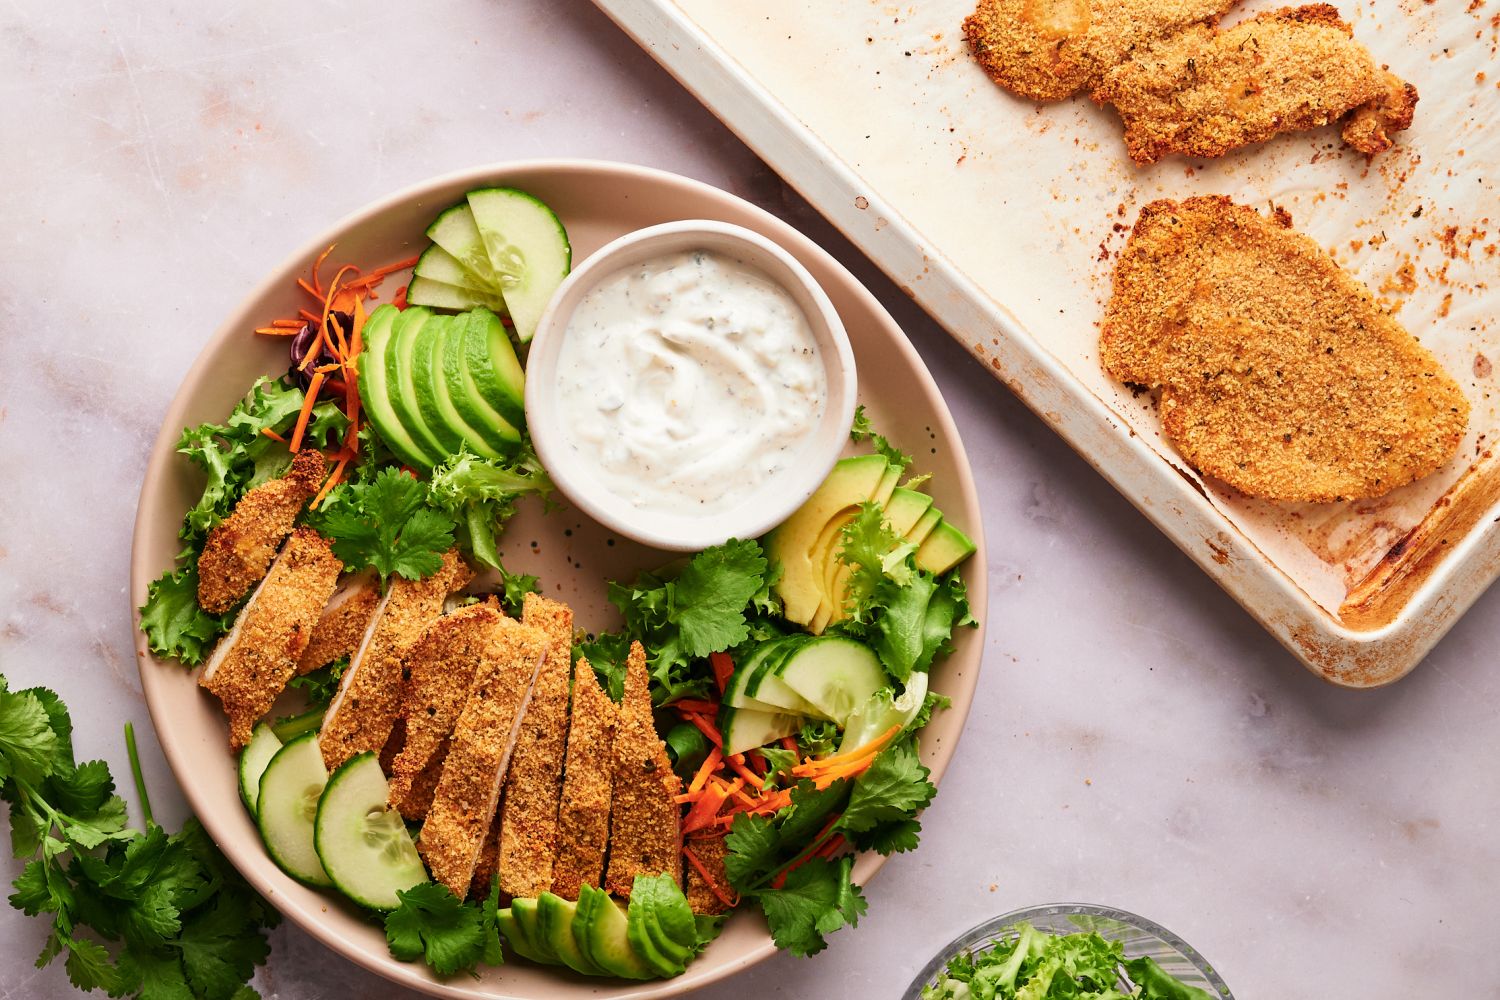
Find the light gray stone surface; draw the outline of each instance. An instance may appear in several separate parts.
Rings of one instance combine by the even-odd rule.
[[[1015,906],[1066,899],[1108,903],[1146,914],[1182,934],[1214,961],[1242,999],[1492,996],[1500,991],[1500,955],[1489,934],[1499,915],[1500,685],[1493,668],[1500,595],[1485,596],[1423,666],[1393,689],[1357,694],[1317,682],[706,112],[584,0],[445,0],[429,3],[7,3],[0,6],[0,606],[0,667],[16,685],[50,684],[73,706],[81,755],[106,757],[123,776],[122,722],[141,723],[148,776],[162,817],[180,817],[182,802],[153,742],[135,670],[125,580],[135,501],[148,447],[181,376],[218,320],[286,253],[339,216],[408,182],[479,162],[538,156],[589,156],[647,163],[710,181],[789,218],[843,259],[895,313],[946,391],[978,474],[990,542],[992,599],[984,674],[962,748],[931,811],[920,852],[894,860],[868,890],[870,915],[812,962],[779,957],[701,996],[895,997],[936,948],[974,923]],[[258,987],[287,1000],[399,993],[284,925]],[[33,971],[39,924],[0,907],[0,1000],[36,1000],[68,993],[61,967]]]

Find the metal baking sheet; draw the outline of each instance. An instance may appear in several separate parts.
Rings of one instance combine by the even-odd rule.
[[[1045,106],[1014,98],[992,84],[969,55],[959,28],[972,3],[889,4],[835,0],[748,4],[709,0],[596,0],[597,4],[841,229],[1301,660],[1329,681],[1353,687],[1386,684],[1409,672],[1500,571],[1500,539],[1495,528],[1500,472],[1489,447],[1500,427],[1500,341],[1486,295],[1500,265],[1500,202],[1497,198],[1500,14],[1483,0],[1390,0],[1340,8],[1361,41],[1422,94],[1415,124],[1390,152],[1370,160],[1341,146],[1335,128],[1287,136],[1215,161],[1168,160],[1147,169],[1126,159],[1117,116],[1082,97]],[[1139,209],[1153,199],[1214,193],[1265,209],[1275,203],[1380,295],[1462,383],[1474,405],[1469,434],[1456,460],[1433,476],[1376,500],[1319,505],[1259,502],[1197,475],[1162,436],[1154,402],[1111,381],[1098,364],[1098,330],[1112,267]],[[1252,1],[1225,22],[1277,5]]]

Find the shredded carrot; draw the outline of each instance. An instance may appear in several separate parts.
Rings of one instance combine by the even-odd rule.
[[[783,749],[793,753],[797,753],[799,749],[795,738],[790,736],[781,737],[780,744]]]
[[[897,723],[879,736],[847,753],[842,753],[828,757],[808,760],[792,769],[792,774],[800,776],[809,776],[825,770],[844,770],[849,765],[872,757],[880,751],[892,737],[900,731],[901,726]]]
[[[258,334],[277,336],[294,336],[299,333],[303,325],[299,324],[298,326],[294,327],[283,325],[281,321],[275,321],[271,326],[255,328],[254,332]]]
[[[718,770],[723,758],[721,749],[717,746],[712,748],[703,763],[695,774],[689,786],[688,793],[695,798],[697,794],[703,788],[710,774]]]
[[[298,277],[296,280],[298,287],[315,299],[321,301],[323,297],[322,293],[304,278]]]
[[[319,320],[319,317],[304,309],[299,309],[298,315],[308,323],[316,324]]]
[[[316,296],[321,299],[324,294],[319,276],[321,267],[336,247],[336,243],[328,246],[315,261],[311,269],[311,277]]]
[[[270,427],[262,427],[261,433],[272,439],[285,444],[287,439]]]
[[[717,687],[722,695],[725,691],[734,671],[733,661],[727,652],[715,652],[710,654],[709,659]]]
[[[684,713],[692,713],[712,716],[718,712],[719,706],[713,702],[691,699],[683,699],[672,703],[670,707]]]
[[[840,834],[834,834],[824,845],[814,852],[813,856],[823,858],[828,857],[843,847],[845,842],[844,837]]]
[[[419,259],[414,256],[408,259],[372,270],[368,274],[348,283],[345,287],[350,290],[377,284],[392,273],[414,267]]]
[[[683,848],[683,855],[703,879],[710,892],[721,902],[728,907],[732,908],[737,905],[737,898],[733,899],[725,893],[715,877],[709,872],[704,864],[686,844]]]
[[[346,456],[338,460],[332,471],[325,480],[319,491],[310,504],[312,508],[316,509],[333,488],[340,482],[351,458]]]
[[[751,785],[758,789],[763,786],[763,780],[761,776],[753,772],[745,765],[743,755],[735,754],[726,758],[730,767]]]
[[[686,720],[698,728],[710,741],[716,747],[722,750],[723,744],[723,739],[716,727],[703,716],[695,713],[685,713]]]
[[[408,285],[401,285],[392,299],[392,303],[398,310],[404,310],[408,307],[407,296]]]
[[[731,797],[748,809],[754,809],[757,803],[741,789],[736,789],[730,793]]]
[[[317,403],[318,395],[326,375],[321,372],[315,372],[312,377],[304,399],[303,405],[295,425],[292,436],[287,445],[294,454],[300,450],[303,438],[313,410]]]
[[[747,754],[747,761],[751,769],[759,776],[763,778],[769,770],[769,765],[764,755],[761,750],[757,749]]]
[[[316,334],[299,368],[305,371],[312,362],[321,352],[327,336],[329,315],[334,309],[334,304],[339,292],[339,283],[345,273],[352,271],[358,273],[358,268],[353,265],[343,265],[335,273],[323,302],[322,315],[317,322]]]
[[[686,834],[705,827],[713,823],[729,794],[724,788],[717,784],[710,784],[705,789],[684,818],[681,831]]]
[[[855,777],[867,770],[873,761],[873,757],[860,760],[842,768],[833,768],[822,770],[812,777],[816,788],[820,790],[824,789],[838,780]]]

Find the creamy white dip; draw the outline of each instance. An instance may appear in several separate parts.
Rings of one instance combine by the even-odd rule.
[[[790,470],[819,425],[827,400],[827,373],[806,316],[789,293],[761,271],[717,252],[694,250],[668,254],[622,269],[602,280],[582,298],[568,322],[558,361],[558,410],[569,446],[588,463],[598,484],[646,513],[704,515],[727,511]]]

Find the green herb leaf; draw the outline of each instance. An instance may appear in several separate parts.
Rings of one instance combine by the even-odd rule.
[[[456,898],[449,889],[436,883],[425,883],[397,894],[401,904],[385,917],[386,937],[392,954],[404,962],[424,959],[438,975],[448,976],[462,969],[472,969],[488,952],[493,953],[490,938],[493,933],[493,919],[487,932],[486,915],[480,906],[469,905]]]
[[[396,468],[387,467],[367,483],[343,483],[330,494],[322,508],[311,515],[308,522],[332,541],[333,550],[349,570],[373,565],[385,580],[392,572],[413,580],[432,575],[441,567],[443,553],[453,546],[454,520],[446,514],[425,506],[427,488],[423,483]]]
[[[867,770],[856,779],[848,804],[838,824],[840,829],[857,833],[870,830],[879,824],[907,819],[930,803],[937,790],[928,779],[930,772],[919,760],[914,746],[908,741],[881,751]]]
[[[852,857],[846,856],[834,861],[816,857],[791,871],[780,889],[762,891],[757,896],[764,913],[774,941],[779,948],[804,956],[815,954],[826,947],[824,936],[846,926],[853,926],[868,908],[860,890],[851,881]]]
[[[911,464],[911,456],[899,450],[888,439],[876,432],[866,413],[863,405],[858,405],[850,433],[851,440],[856,443],[870,441],[875,451],[885,457],[892,467],[896,468],[898,472],[903,471]]]
[[[185,664],[192,665],[201,662],[209,646],[228,629],[232,614],[221,616],[210,615],[199,606],[197,599],[198,576],[194,565],[175,572],[169,571],[148,586],[147,602],[140,608],[141,625],[152,653],[177,659]]]

